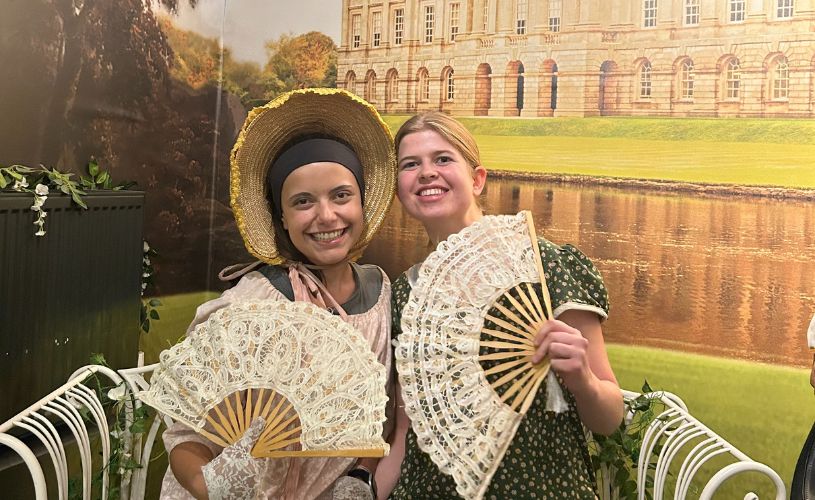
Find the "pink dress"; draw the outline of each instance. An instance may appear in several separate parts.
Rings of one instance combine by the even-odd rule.
[[[282,458],[268,459],[268,467],[256,490],[256,498],[298,500],[331,498],[335,481],[346,473],[357,461],[352,458],[321,458]],[[372,350],[386,369],[386,373],[391,374],[390,328],[391,324],[390,303],[390,281],[381,269],[382,277],[382,286],[375,304],[364,313],[346,315],[346,321],[357,328],[369,342]],[[194,319],[187,331],[188,335],[195,326],[205,321],[214,312],[235,302],[246,300],[288,300],[262,273],[255,271],[247,274],[232,288],[224,292],[220,297],[199,306]],[[289,271],[296,300],[304,300],[322,305],[333,300],[326,292],[321,293],[314,284],[309,272],[298,266],[297,271]],[[184,442],[197,442],[209,447],[215,456],[221,453],[221,448],[182,424],[176,423],[163,432],[163,439],[168,455],[177,444]],[[193,496],[178,483],[169,467],[162,482],[161,499],[194,500]],[[392,385],[389,379],[388,384],[389,395]]]

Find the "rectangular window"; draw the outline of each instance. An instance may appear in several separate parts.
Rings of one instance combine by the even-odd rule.
[[[657,0],[644,0],[643,7],[643,27],[652,27],[656,26],[657,10]]]
[[[517,0],[516,30],[516,34],[526,34],[526,23],[528,12],[528,0]]]
[[[793,0],[777,0],[777,18],[782,19],[791,18],[793,15]]]
[[[685,15],[684,17],[685,25],[688,26],[698,25],[700,17],[700,0],[685,0]]]
[[[394,11],[394,45],[401,45],[403,37],[404,29],[404,9],[399,8]]]
[[[377,11],[372,13],[372,47],[379,47],[381,44],[382,18],[382,11]]]
[[[559,32],[561,27],[562,0],[549,0],[549,12],[548,16],[549,22],[549,30],[553,32]]]
[[[729,22],[740,22],[744,21],[745,17],[746,7],[745,8],[746,0],[729,0]]]
[[[489,0],[484,0],[483,22],[483,30],[486,32],[488,28],[489,12]]]
[[[352,16],[352,27],[351,31],[352,35],[352,47],[356,48],[360,47],[361,35],[361,15],[356,14]]]
[[[454,42],[459,30],[459,3],[451,3],[450,6],[449,29],[449,41]]]
[[[425,28],[424,33],[425,31],[424,42],[427,43],[431,43],[433,40],[433,34],[435,21],[434,16],[434,6],[425,6],[424,26]]]

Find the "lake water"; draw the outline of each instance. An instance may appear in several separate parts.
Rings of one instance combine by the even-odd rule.
[[[515,213],[526,208],[533,211],[539,234],[556,243],[572,243],[588,255],[602,272],[611,298],[611,314],[603,329],[609,342],[641,345],[791,366],[808,366],[811,361],[804,334],[815,309],[815,204],[803,201],[750,197],[704,197],[692,194],[499,179],[490,179],[484,199],[487,213]],[[427,254],[427,238],[420,224],[406,216],[397,202],[381,232],[366,253],[365,261],[378,263],[393,277]]]

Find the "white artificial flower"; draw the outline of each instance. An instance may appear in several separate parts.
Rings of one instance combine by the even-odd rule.
[[[150,249],[150,247],[147,241],[143,241],[143,252],[147,253]]]
[[[124,385],[120,383],[120,385],[108,391],[108,398],[112,400],[121,401],[125,399],[126,389]]]
[[[41,205],[40,203],[38,206],[37,201],[39,200],[35,200],[35,204],[30,207],[32,211],[40,211]]]
[[[44,236],[46,233],[46,231],[42,229],[41,229],[35,233],[35,236]]]
[[[44,196],[49,194],[49,189],[47,185],[42,184],[38,184],[35,188],[35,192],[37,195]]]
[[[27,180],[24,176],[23,178],[24,179],[15,181],[15,182],[12,189],[16,191],[19,191],[29,186]]]
[[[144,265],[145,265],[149,266],[151,262],[149,258],[147,257],[146,256],[143,260]]]

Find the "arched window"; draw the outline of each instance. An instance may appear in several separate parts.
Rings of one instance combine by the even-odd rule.
[[[353,71],[349,71],[346,75],[345,87],[349,92],[356,93],[356,76]]]
[[[393,102],[398,101],[398,73],[395,69],[391,69],[388,73],[387,77],[386,90],[386,102]]]
[[[370,102],[375,102],[376,98],[376,73],[372,70],[366,74],[364,94],[364,99]]]
[[[679,87],[680,91],[679,93],[680,99],[687,100],[693,99],[694,85],[694,72],[693,61],[690,59],[686,59],[680,64],[679,71]]]
[[[418,101],[422,101],[424,102],[429,101],[430,97],[430,80],[428,72],[426,68],[420,68],[418,72],[418,84],[417,88],[418,96]]]
[[[444,100],[451,103],[456,96],[456,84],[454,79],[453,81],[453,68],[447,66],[441,73],[442,95]]]
[[[651,74],[652,68],[650,62],[646,60],[641,65],[638,72],[639,86],[639,90],[638,95],[640,99],[650,99],[652,90],[651,79]]]
[[[724,70],[725,94],[726,99],[731,100],[736,100],[740,98],[740,84],[741,72],[740,63],[737,58],[731,58],[727,63]]]
[[[789,67],[786,57],[781,56],[775,60],[770,72],[771,84],[771,96],[773,100],[786,100],[789,96]]]
[[[486,116],[491,106],[491,94],[492,86],[491,79],[492,71],[489,63],[481,63],[477,68],[475,82],[475,101],[474,114],[477,116]]]

